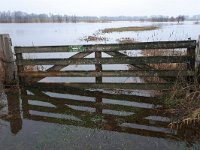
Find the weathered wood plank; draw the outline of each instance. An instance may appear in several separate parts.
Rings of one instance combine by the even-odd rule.
[[[95,71],[53,71],[49,72],[45,71],[39,71],[23,72],[19,73],[19,76],[24,77],[42,78],[47,77],[159,77],[168,77],[187,76],[193,76],[195,75],[194,71],[186,70],[128,70],[130,71],[122,70],[113,70],[110,71],[106,70],[108,71],[103,71],[99,72]]]
[[[20,63],[23,59],[23,57],[22,53],[20,53],[16,54],[16,56],[17,62],[20,62],[18,63],[17,64],[18,76],[19,74],[24,72],[24,66],[21,64]],[[22,83],[23,83],[24,79],[22,76],[19,76],[19,82]]]
[[[89,52],[102,51],[100,52],[109,51],[128,50],[132,50],[151,49],[169,49],[182,48],[186,48],[195,47],[196,45],[196,41],[194,40],[195,41],[189,40],[191,41],[167,41],[149,42],[132,43],[126,44],[105,44],[87,45],[78,45],[60,46],[49,46],[31,47],[15,47],[15,53],[35,53],[54,52]]]
[[[127,57],[121,58],[87,58],[81,59],[77,58],[69,59],[34,59],[22,60],[17,62],[18,65],[76,65],[95,64],[142,64],[167,63],[188,63],[191,58],[192,57],[184,56],[152,56],[150,57],[131,57],[125,58]]]
[[[191,47],[187,48],[187,56],[190,56],[191,57],[190,62],[189,62],[187,67],[189,71],[190,70],[195,70],[195,48],[197,47],[192,48]]]
[[[144,90],[155,90],[170,89],[175,84],[173,83],[104,83],[100,84],[92,83],[45,83],[47,84],[41,83],[33,83],[29,85],[25,85],[25,87],[30,87],[28,86],[39,88],[41,86],[45,87],[47,89],[51,87],[55,86],[55,88],[59,89],[63,89],[71,87],[82,88],[87,89],[91,88],[98,89],[121,89]]]
[[[0,76],[2,79],[0,79],[1,81],[3,78],[4,81],[3,82],[7,85],[9,85],[14,84],[15,78],[15,70],[16,72],[15,68],[14,59],[11,46],[11,40],[9,36],[10,35],[4,34],[2,35],[0,35],[0,67],[3,67],[1,68],[0,69],[0,74],[1,74]]]

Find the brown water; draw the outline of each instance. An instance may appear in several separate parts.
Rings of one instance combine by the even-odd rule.
[[[161,100],[151,97],[136,96],[121,92],[114,92],[110,93],[75,89],[70,89],[60,90],[55,87],[54,88],[42,89],[42,87],[36,88],[27,88],[22,90],[18,93],[8,95],[7,100],[8,107],[4,108],[4,114],[7,110],[9,114],[0,118],[0,150],[23,150],[54,149],[58,150],[67,149],[120,149],[152,150],[159,149],[165,150],[188,149],[200,149],[199,141],[192,138],[187,138],[185,133],[169,129],[168,125],[171,120],[170,114],[165,115],[155,109],[162,106]]]

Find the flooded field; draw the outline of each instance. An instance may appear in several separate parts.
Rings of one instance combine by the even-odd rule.
[[[29,24],[0,24],[0,34],[10,34],[14,46],[18,45],[19,46],[36,46],[43,45],[41,46],[48,45],[67,45],[74,44],[72,45],[84,44],[107,43],[118,43],[117,39],[129,37],[127,38],[133,38],[137,41],[145,41],[172,40],[170,41],[179,40],[186,40],[189,38],[196,40],[198,38],[200,29],[200,25],[196,24],[193,22],[188,21],[183,23],[178,24],[175,22],[162,23],[152,22],[121,22],[99,23],[46,23],[42,24],[38,23],[34,24],[35,23]],[[157,30],[144,31],[138,32],[122,32],[104,33],[106,34],[99,33],[99,31],[108,28],[130,27],[131,26],[158,26],[161,28]],[[94,35],[99,35],[109,40],[104,41],[86,42],[88,41],[79,40],[87,36],[91,36]]]
[[[198,137],[199,133],[191,128],[181,130],[169,129],[169,123],[175,118],[169,113],[164,113],[159,110],[163,107],[163,100],[156,97],[154,92],[150,91],[122,90],[96,90],[92,89],[82,90],[74,88],[50,87],[42,86],[34,87],[25,87],[19,90],[13,90],[13,92],[4,92],[2,88],[0,108],[0,149],[4,150],[49,149],[123,149],[155,150],[158,149],[169,150],[200,149],[200,143]],[[68,45],[106,43],[116,43],[122,38],[130,38],[136,41],[181,40],[188,40],[188,38],[197,39],[200,29],[200,25],[194,25],[193,22],[186,22],[182,24],[172,23],[129,22],[116,22],[112,23],[100,23],[36,24],[0,24],[0,34],[6,33],[11,35],[13,46],[33,46],[56,45]],[[135,32],[124,32],[102,33],[99,31],[109,27],[142,26],[151,26],[149,25],[159,26],[160,28],[156,30]],[[79,78],[61,77],[48,77],[39,82],[84,82],[95,83],[95,77]],[[125,83],[142,82],[142,78],[124,77],[104,77],[102,83]],[[76,53],[45,54],[33,55],[29,54],[23,56],[29,58],[56,58],[68,58]],[[71,65],[61,70],[95,70],[95,65]],[[127,64],[120,65],[103,65],[103,70],[129,70],[130,68]],[[85,41],[80,39],[86,36],[94,35],[95,34],[109,40],[103,41]],[[129,50],[128,55],[133,56],[141,56],[140,50],[135,53]],[[104,53],[103,53],[103,57],[111,57]],[[46,69],[52,66],[41,66]],[[92,53],[88,58],[95,57]]]

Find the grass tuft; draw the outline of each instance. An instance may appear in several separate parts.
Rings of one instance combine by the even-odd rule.
[[[100,31],[103,33],[107,33],[118,32],[126,32],[135,31],[136,32],[141,31],[156,30],[161,28],[157,26],[147,26],[139,27],[133,26],[135,27],[127,27],[113,28],[106,28]]]

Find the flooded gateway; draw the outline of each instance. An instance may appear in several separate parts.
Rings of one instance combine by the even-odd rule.
[[[24,87],[20,89],[7,92],[1,94],[0,115],[0,150],[18,150],[59,149],[117,149],[144,150],[148,149],[153,150],[159,149],[168,150],[200,149],[199,136],[199,132],[192,128],[180,129],[176,130],[169,127],[169,123],[174,119],[172,114],[162,112],[163,103],[162,99],[157,98],[153,92],[125,90],[105,90],[83,89],[64,87],[54,85],[44,86],[41,82],[40,86]],[[29,25],[24,24],[19,26],[14,24],[9,26],[1,25],[1,33],[10,33],[15,45],[39,45],[62,44],[74,44],[79,43],[82,36],[85,36],[86,28],[94,30],[86,32],[90,34],[97,30],[89,27],[102,26],[110,26],[110,24],[85,24],[77,23],[76,26],[69,24],[51,24],[52,28],[45,28],[44,24],[34,25],[34,28]],[[148,34],[142,33],[137,39],[147,41],[147,37],[151,41],[159,39],[162,40],[168,40],[169,36],[173,36],[172,40],[184,40],[188,38],[187,31],[184,30],[186,26],[195,26],[187,22],[183,26],[178,25],[177,33],[172,35],[173,29],[177,25],[166,25],[161,30],[155,31],[148,31]],[[56,77],[49,77],[40,81],[44,82],[95,82],[95,78],[91,77],[82,78]],[[110,78],[103,78],[103,82],[114,83],[121,83],[142,82],[141,78],[125,77]],[[85,65],[79,66],[73,65],[63,70],[94,70],[95,66],[87,66]],[[124,70],[130,69],[127,65],[103,65],[103,70],[117,69]],[[134,38],[137,34],[128,32],[124,34],[105,35],[114,37],[110,42],[115,41],[115,38],[132,35]],[[40,55],[27,55],[26,57],[40,58]],[[65,30],[65,25],[73,27],[74,30]],[[113,23],[112,26],[122,26],[123,23]],[[62,58],[71,57],[60,54],[56,57]],[[196,38],[196,31],[194,30],[191,35]],[[51,37],[57,34],[58,41]],[[55,55],[47,55],[47,57],[55,57]],[[72,32],[78,34],[66,34]],[[76,31],[76,28],[83,32]],[[37,40],[38,35],[42,36]],[[130,55],[140,55],[140,53]],[[55,42],[59,43],[52,43],[52,39]],[[42,35],[40,31],[45,32]],[[199,26],[194,27],[199,29]],[[63,31],[64,34],[59,34]],[[46,57],[44,53],[42,56]],[[52,66],[45,66],[47,68]],[[153,35],[149,37],[145,36]]]

